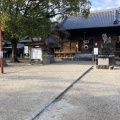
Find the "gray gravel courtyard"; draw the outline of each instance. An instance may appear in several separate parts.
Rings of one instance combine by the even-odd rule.
[[[27,63],[17,63],[13,64],[8,62],[8,66],[4,68],[4,74],[0,74],[0,120],[25,120],[25,119],[30,117],[36,110],[44,106],[49,100],[53,98],[66,88],[68,86],[72,83],[71,82],[78,78],[81,75],[89,68],[91,67],[93,63],[92,62],[76,61],[68,61],[70,62],[65,61],[63,62],[58,62],[54,64],[46,65],[30,65]]]
[[[120,120],[120,67],[113,69],[115,70],[96,69],[95,68],[88,73],[67,92],[63,97],[54,103],[49,107],[36,119],[34,120]]]

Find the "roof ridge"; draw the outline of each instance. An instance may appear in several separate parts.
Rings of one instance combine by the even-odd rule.
[[[109,9],[100,10],[92,12],[88,15],[87,19],[84,18],[84,16],[83,18],[81,14],[77,15],[68,16],[62,23],[61,26],[62,27],[66,30],[73,29],[77,29],[90,28],[105,27],[112,27],[119,26],[120,28],[120,6],[119,8],[115,8]]]
[[[116,7],[118,8],[111,8],[100,10],[90,11],[90,14],[88,16],[92,14],[96,14],[101,13],[108,12],[116,10],[119,10],[120,8],[120,7]],[[71,15],[67,16],[68,18],[72,17],[76,17],[74,16],[78,17],[82,17],[82,14],[80,13],[77,15]]]
[[[89,13],[93,13],[104,12],[110,11],[119,10],[120,8],[120,7],[116,7],[118,8],[111,8],[100,10],[89,11],[91,12]]]

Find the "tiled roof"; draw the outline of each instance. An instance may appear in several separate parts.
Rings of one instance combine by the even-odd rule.
[[[120,26],[120,8],[115,8],[117,9],[108,9],[100,11],[91,12],[88,17],[89,18],[84,18],[80,15],[76,16],[70,16],[64,19],[63,20],[60,24],[61,27],[64,27],[65,30],[76,29],[91,28],[106,27]]]
[[[51,36],[48,37],[48,42],[54,44],[59,45],[58,40],[57,42],[56,38],[51,35]]]

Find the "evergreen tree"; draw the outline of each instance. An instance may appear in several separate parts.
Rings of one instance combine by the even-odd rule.
[[[4,34],[5,39],[10,41],[12,45],[12,55],[11,62],[19,62],[17,58],[17,52],[16,54],[17,48],[17,44],[19,39],[24,37],[27,36],[32,37],[30,38],[36,37],[46,38],[50,31],[50,29],[51,23],[50,18],[54,17],[57,15],[65,16],[66,14],[70,14],[74,12],[74,13],[81,12],[83,16],[87,16],[89,13],[90,5],[91,5],[90,1],[86,0],[0,0],[0,7],[2,22],[2,30]]]

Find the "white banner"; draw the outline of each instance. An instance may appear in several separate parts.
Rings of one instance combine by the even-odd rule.
[[[28,46],[24,46],[24,54],[28,54],[29,53],[28,48]]]
[[[98,55],[98,48],[94,48],[94,55]]]

